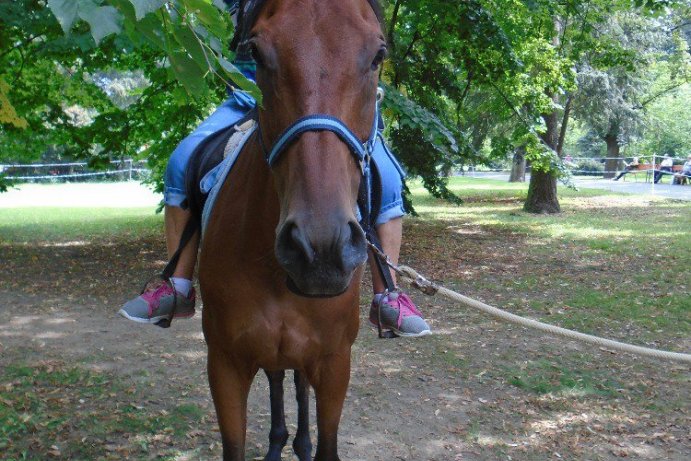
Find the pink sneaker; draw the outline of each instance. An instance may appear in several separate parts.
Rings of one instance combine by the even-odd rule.
[[[399,290],[385,295],[377,302],[373,299],[370,310],[369,319],[373,326],[377,327],[380,325],[382,330],[388,330],[393,331],[396,335],[406,337],[418,337],[431,334],[431,330],[412,300],[403,292]]]
[[[194,317],[195,311],[195,291],[193,287],[187,297],[177,293],[169,284],[161,280],[147,286],[142,294],[136,298],[125,303],[119,311],[120,315],[133,321],[141,323],[152,323],[157,324],[163,320],[167,321],[174,310],[174,319],[182,319]]]

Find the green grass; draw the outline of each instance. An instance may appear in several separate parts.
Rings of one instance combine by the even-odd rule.
[[[509,377],[508,382],[517,387],[539,395],[550,394],[557,396],[566,396],[581,397],[591,395],[606,397],[614,397],[617,393],[617,389],[621,388],[621,384],[611,379],[611,374],[606,371],[596,371],[576,369],[544,359],[526,362],[524,367],[505,369],[504,374]]]
[[[105,441],[115,441],[119,438],[130,441],[136,440],[136,445],[127,444],[130,455],[146,455],[151,441],[156,435],[165,434],[184,439],[189,431],[198,427],[207,412],[194,404],[182,404],[161,412],[134,405],[133,395],[143,394],[146,390],[126,386],[125,382],[113,375],[98,373],[76,367],[34,366],[13,364],[4,368],[0,374],[0,403],[0,450],[3,454],[2,459],[22,459],[43,460],[55,445],[60,450],[60,459],[96,459],[103,456]]]
[[[691,202],[674,201],[619,194],[591,189],[580,191],[560,188],[560,200],[563,212],[557,215],[536,215],[524,212],[522,208],[528,185],[481,179],[455,177],[450,179],[450,188],[466,201],[462,206],[454,206],[430,197],[417,182],[412,185],[413,202],[422,221],[451,225],[470,224],[481,227],[499,240],[510,238],[522,247],[517,252],[545,262],[542,267],[525,267],[504,279],[497,280],[481,278],[471,283],[471,288],[500,293],[511,287],[511,299],[529,298],[528,314],[545,319],[545,312],[550,311],[547,320],[565,327],[596,333],[612,328],[619,330],[630,324],[636,326],[641,339],[652,340],[663,331],[676,338],[691,333],[691,301],[689,291],[691,272]]]
[[[493,180],[453,177],[450,181],[449,188],[465,200],[464,205],[457,207],[433,198],[417,183],[413,183],[410,188],[416,210],[424,218],[441,220],[470,219],[476,224],[492,226],[509,229],[543,239],[554,240],[569,240],[587,242],[595,249],[618,251],[631,251],[631,244],[648,249],[653,248],[691,248],[691,202],[660,200],[651,202],[649,198],[620,194],[592,189],[575,190],[560,187],[559,197],[564,213],[557,215],[536,215],[523,212],[522,206],[527,194],[527,184],[502,182]],[[595,204],[589,206],[583,203],[584,199],[594,200]]]
[[[153,208],[57,208],[27,207],[25,208],[0,208],[0,244],[12,243],[61,242],[78,240],[95,241],[116,238],[127,238],[131,236],[162,235],[162,215],[156,215]]]

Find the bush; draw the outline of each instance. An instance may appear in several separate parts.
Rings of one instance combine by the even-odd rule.
[[[600,160],[584,158],[580,158],[582,159],[578,159],[572,163],[571,171],[574,175],[591,176],[602,176],[605,169],[605,166]]]

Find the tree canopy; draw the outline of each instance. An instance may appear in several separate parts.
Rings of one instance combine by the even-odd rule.
[[[382,71],[382,81],[387,91],[384,108],[391,143],[410,173],[420,177],[432,194],[454,200],[446,185],[444,174],[464,164],[504,160],[520,148],[533,166],[527,210],[539,212],[559,211],[556,189],[565,142],[571,128],[615,138],[618,145],[636,145],[638,150],[665,149],[677,152],[691,148],[680,124],[686,117],[674,117],[673,112],[684,111],[684,102],[674,103],[676,97],[688,102],[690,23],[691,6],[683,0],[473,0],[450,2],[443,0],[390,0],[385,6],[390,57]],[[145,158],[156,173],[153,180],[158,185],[170,151],[225,97],[229,81],[260,98],[258,90],[232,63],[234,54],[227,48],[234,29],[223,0],[19,0],[0,4],[0,161],[32,161],[49,154],[60,157],[86,159],[94,166],[122,156]],[[680,123],[667,125],[665,134],[651,128],[673,119]]]

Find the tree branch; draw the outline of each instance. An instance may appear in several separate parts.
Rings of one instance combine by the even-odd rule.
[[[688,22],[684,22],[670,29],[672,32],[689,25],[691,25],[691,21],[686,21]]]
[[[658,98],[684,85],[690,82],[688,80],[684,80],[679,83],[668,88],[653,96],[649,98],[638,106],[637,109],[641,109]]]
[[[26,57],[21,47],[16,50],[20,53],[21,57],[21,64],[14,79],[13,80],[9,86],[14,87],[19,80],[23,72],[26,60]]]
[[[1,54],[0,53],[0,58],[2,58],[16,49],[20,49],[26,45],[27,45],[37,38],[42,37],[42,33],[37,35],[33,36],[22,42],[10,48]]]
[[[466,97],[467,97],[471,84],[473,77],[473,70],[471,69],[468,73],[466,85],[459,101],[459,106],[462,106]]]
[[[416,30],[412,39],[401,59],[403,61],[408,58],[408,57],[412,51],[412,49],[415,43],[422,38],[421,34],[420,34],[419,30]]]
[[[394,7],[391,19],[389,25],[388,36],[388,40],[390,47],[391,45],[392,50],[395,49],[396,44],[395,42],[394,35],[395,27],[402,0],[397,0]]]
[[[560,132],[557,144],[556,149],[557,154],[561,157],[563,150],[564,143],[568,125],[570,114],[572,109],[573,95],[569,94],[565,107],[561,125]]]

